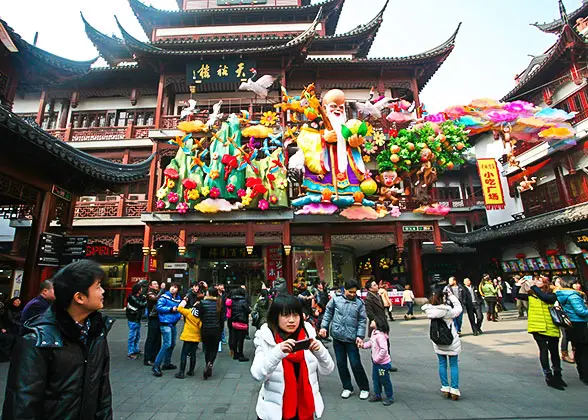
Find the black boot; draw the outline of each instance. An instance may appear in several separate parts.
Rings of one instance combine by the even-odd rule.
[[[179,379],[184,379],[185,377],[185,375],[186,361],[181,361],[179,370],[176,374],[175,377]]]
[[[243,353],[240,353],[238,358],[239,362],[246,362],[250,360],[249,358],[245,357]]]
[[[550,387],[560,390],[565,390],[564,386],[558,382],[554,376],[550,373],[547,373],[545,377],[546,384]]]
[[[212,362],[208,362],[205,368],[203,376],[204,376],[204,379],[207,379],[212,376],[212,372],[213,364]]]
[[[196,363],[196,359],[194,358],[190,358],[190,362],[189,369],[187,373],[188,376],[194,376],[194,372]]]
[[[555,381],[564,387],[566,387],[569,385],[563,380],[562,376],[562,372],[560,371],[554,371],[553,375]]]

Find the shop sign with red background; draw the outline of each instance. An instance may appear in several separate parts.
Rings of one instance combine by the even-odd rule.
[[[282,247],[278,245],[276,246],[268,246],[266,249],[266,277],[269,282],[272,283],[279,277],[283,277],[282,256]]]

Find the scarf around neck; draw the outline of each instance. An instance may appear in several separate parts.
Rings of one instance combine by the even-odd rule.
[[[313,393],[309,378],[308,368],[306,363],[304,350],[289,354],[282,361],[284,376],[285,387],[283,396],[282,415],[283,419],[291,419],[297,417],[301,420],[313,419],[315,409]],[[296,340],[302,340],[308,337],[303,327],[298,333]],[[275,338],[277,345],[285,340],[279,334],[275,334]],[[298,365],[298,378],[296,375],[295,365]]]

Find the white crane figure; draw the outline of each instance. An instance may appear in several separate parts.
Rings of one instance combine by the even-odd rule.
[[[189,99],[187,102],[187,106],[184,107],[181,111],[180,120],[182,121],[186,119],[189,116],[193,115],[199,111],[196,109],[197,103],[197,101],[193,99]]]
[[[276,79],[276,77],[269,75],[264,75],[260,77],[255,81],[251,80],[257,76],[257,69],[251,69],[251,71],[254,75],[245,82],[242,82],[238,90],[241,91],[248,91],[252,92],[257,96],[263,99],[267,98],[269,91],[269,87],[273,84]]]
[[[223,114],[221,113],[220,112],[223,101],[219,100],[220,101],[213,105],[213,111],[209,116],[208,121],[207,119],[206,125],[209,129],[214,126],[215,123],[223,117]]]

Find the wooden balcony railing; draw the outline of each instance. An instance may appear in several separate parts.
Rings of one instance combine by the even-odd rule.
[[[530,217],[535,216],[553,211],[562,209],[571,206],[588,202],[588,194],[583,194],[570,198],[570,202],[566,204],[563,200],[553,201],[543,200],[541,201],[537,200],[529,201],[524,204],[524,211],[525,217]]]
[[[588,117],[588,109],[583,109],[583,110],[577,113],[571,122],[574,126],[575,125],[587,119]]]
[[[66,142],[76,142],[97,141],[110,140],[139,139],[148,138],[149,132],[155,126],[135,126],[132,122],[125,126],[92,127],[82,128],[74,128],[72,127],[46,130],[50,134]]]
[[[77,202],[74,213],[74,218],[80,219],[103,218],[130,217],[140,217],[142,213],[147,211],[147,201],[126,200],[125,198],[115,201]]]
[[[454,208],[468,208],[476,206],[484,206],[484,199],[481,197],[473,197],[475,198],[455,199],[441,199],[437,200],[438,203],[447,207]]]

